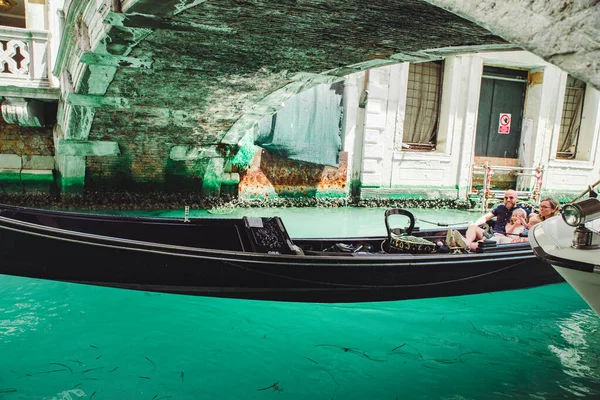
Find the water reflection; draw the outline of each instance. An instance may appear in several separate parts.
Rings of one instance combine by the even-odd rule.
[[[568,317],[557,321],[561,337],[564,341],[563,345],[552,344],[548,347],[557,357],[561,364],[563,371],[569,376],[574,378],[569,385],[560,385],[567,391],[578,397],[592,394],[593,389],[586,387],[586,381],[600,381],[600,338],[600,319],[591,309],[574,312]]]

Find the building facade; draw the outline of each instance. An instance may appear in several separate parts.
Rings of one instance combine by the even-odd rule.
[[[353,186],[359,186],[361,197],[437,197],[462,199],[481,196],[486,173],[492,176],[487,187],[493,191],[513,187],[529,197],[541,189],[539,196],[554,196],[566,200],[598,180],[600,173],[598,136],[600,131],[600,92],[525,50],[505,52],[471,53],[447,56],[438,61],[416,64],[406,63],[382,67],[350,76],[346,82],[347,115],[345,128],[345,148],[349,154],[349,177]]]

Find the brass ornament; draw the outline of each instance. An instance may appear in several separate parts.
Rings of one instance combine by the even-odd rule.
[[[408,236],[392,235],[390,246],[399,251],[416,254],[430,253],[435,251],[435,243],[423,238],[412,236]]]

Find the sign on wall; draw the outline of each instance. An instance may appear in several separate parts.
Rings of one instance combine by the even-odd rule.
[[[509,134],[510,132],[511,120],[511,114],[507,113],[500,113],[499,120],[499,124],[498,133],[503,134]]]

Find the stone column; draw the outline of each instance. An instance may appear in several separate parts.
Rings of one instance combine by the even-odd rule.
[[[78,156],[73,156],[55,155],[55,162],[58,175],[57,178],[57,182],[60,187],[62,193],[69,194],[82,193],[84,188],[85,180],[85,175],[86,157]]]
[[[367,94],[365,86],[365,72],[360,72],[349,75],[344,82],[344,93],[343,150],[348,153],[347,181],[349,190],[351,195],[357,195],[360,188],[360,180],[362,161],[364,133],[364,110],[365,104],[360,101],[366,101]]]

